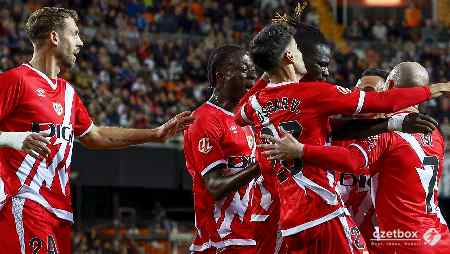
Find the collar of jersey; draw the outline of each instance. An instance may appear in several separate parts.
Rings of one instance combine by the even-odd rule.
[[[269,83],[267,86],[267,88],[274,88],[279,87],[290,84],[295,83],[295,81],[286,81],[288,82],[274,83]]]
[[[25,63],[21,64],[29,68],[34,71],[47,81],[47,82],[53,90],[56,90],[57,86],[57,80],[54,84],[52,81],[47,75],[40,71],[34,68],[30,65]]]
[[[223,112],[228,115],[233,116],[234,116],[234,113],[231,112],[223,108],[211,103],[208,101],[205,103]]]

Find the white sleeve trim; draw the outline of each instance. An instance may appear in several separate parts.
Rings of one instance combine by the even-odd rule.
[[[350,146],[354,146],[363,154],[365,161],[365,166],[363,167],[367,167],[368,165],[368,156],[366,152],[364,150],[360,145],[356,144],[352,143],[354,144],[350,144]]]
[[[201,171],[201,175],[204,176],[206,174],[212,169],[216,166],[220,164],[225,164],[226,166],[227,162],[223,159],[219,160],[218,160],[210,164],[204,169]]]
[[[251,123],[247,116],[245,112],[245,106],[246,105],[242,106],[240,112],[241,116],[245,123],[250,124],[251,124]]]
[[[357,107],[355,111],[355,114],[359,114],[361,111],[363,107],[365,100],[365,93],[364,91],[360,91]]]
[[[77,137],[80,138],[81,138],[87,134],[93,129],[95,125],[94,122],[91,122],[91,124],[85,132],[84,132],[79,136]]]

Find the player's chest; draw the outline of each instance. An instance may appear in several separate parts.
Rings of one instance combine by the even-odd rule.
[[[255,148],[255,142],[253,133],[250,127],[241,127],[235,124],[233,119],[229,121],[226,121],[223,127],[224,131],[221,142],[223,151],[228,155],[245,154],[251,154],[253,149]]]
[[[68,124],[69,123],[73,104],[73,94],[66,96],[65,93],[66,88],[61,85],[54,90],[50,87],[35,85],[37,86],[30,86],[25,89],[20,105],[19,110],[29,117],[27,117],[29,121],[41,123],[62,123],[65,119]]]

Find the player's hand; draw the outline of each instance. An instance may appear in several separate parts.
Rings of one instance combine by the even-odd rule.
[[[160,142],[164,142],[168,139],[174,136],[178,133],[181,132],[187,128],[194,120],[194,118],[191,113],[192,112],[186,111],[177,115],[169,120],[164,124],[161,126],[157,128],[158,134],[158,138]]]
[[[417,113],[408,113],[410,114],[406,115],[403,121],[402,128],[402,132],[411,133],[429,133],[431,132],[438,127],[438,123],[436,120],[429,116],[423,114]]]
[[[273,143],[271,144],[261,144],[257,146],[260,148],[267,150],[262,153],[265,154],[269,160],[287,160],[300,159],[303,155],[303,151],[304,145],[298,141],[288,132],[281,128],[281,132],[284,136],[281,138],[276,138],[272,136],[264,134],[261,137]]]
[[[45,137],[48,137],[48,134],[44,133],[25,133],[28,135],[24,135],[20,138],[23,138],[22,143],[22,148],[17,150],[22,150],[26,152],[28,154],[36,159],[41,160],[48,157],[49,156],[51,152],[48,146],[51,142]]]
[[[430,87],[431,95],[433,98],[436,97],[443,95],[449,96],[450,94],[450,82],[445,82],[447,83],[436,83],[431,85]]]

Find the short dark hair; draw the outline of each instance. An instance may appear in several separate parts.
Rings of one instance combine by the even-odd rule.
[[[303,55],[307,55],[313,53],[317,45],[325,45],[329,46],[329,44],[322,32],[316,27],[311,25],[301,23],[297,25],[297,29],[295,34],[294,37],[298,44],[298,46]]]
[[[385,80],[386,80],[389,74],[389,72],[383,69],[377,68],[369,68],[365,70],[364,70],[362,74],[361,73],[361,77],[368,76],[377,76],[381,77]]]
[[[289,25],[282,23],[273,23],[266,26],[254,37],[250,43],[250,55],[253,61],[257,67],[263,70],[268,72],[272,71],[277,68],[280,64],[285,51],[287,47],[292,39],[296,29]]]
[[[76,23],[78,20],[78,15],[76,11],[68,9],[55,7],[43,7],[33,12],[29,17],[25,25],[25,29],[28,37],[33,43],[35,43],[45,38],[50,32],[55,30],[64,28],[66,18],[72,18]]]
[[[236,59],[238,55],[243,55],[246,51],[243,47],[237,45],[230,44],[214,49],[211,53],[209,57],[207,69],[208,80],[211,88],[216,88],[216,72],[221,71],[225,67],[236,63],[237,59]]]

